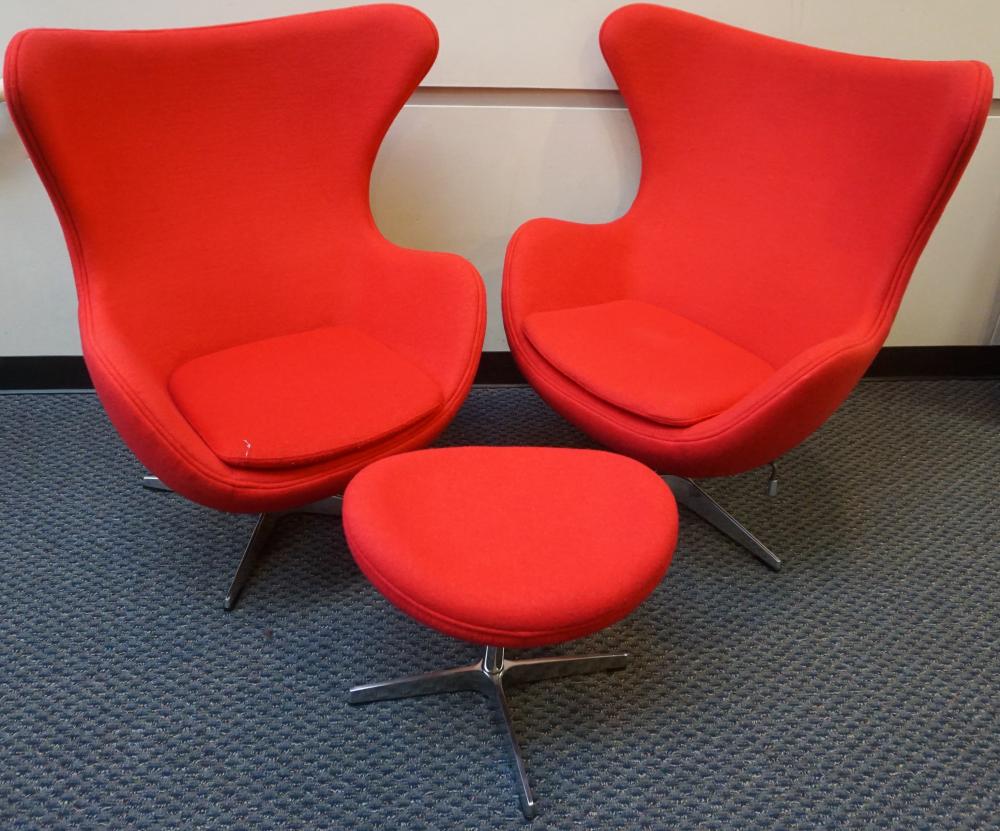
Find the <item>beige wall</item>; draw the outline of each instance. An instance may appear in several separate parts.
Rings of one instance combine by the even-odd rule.
[[[499,282],[504,246],[514,228],[530,216],[549,215],[594,222],[611,218],[628,208],[640,168],[634,133],[598,51],[596,37],[600,22],[619,2],[603,0],[425,0],[413,3],[434,18],[441,35],[441,55],[426,81],[392,127],[377,161],[372,190],[376,218],[385,233],[400,244],[461,252],[479,267],[490,290],[491,314],[486,349],[505,348],[499,317]],[[984,138],[914,277],[889,341],[893,344],[984,344],[996,337],[1000,319],[1000,116],[990,118]],[[674,5],[771,34],[826,47],[900,57],[980,58],[1000,69],[1000,2],[985,0],[681,0]],[[0,113],[0,355],[75,354],[80,350],[75,327],[75,301],[68,261],[52,211],[4,111]],[[350,3],[297,0],[86,0],[5,0],[0,7],[0,42],[21,28],[40,25],[121,28],[207,24],[326,8]]]

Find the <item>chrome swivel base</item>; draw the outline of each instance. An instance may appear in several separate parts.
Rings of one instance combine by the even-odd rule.
[[[720,505],[713,498],[690,479],[671,475],[663,475],[662,479],[669,485],[678,503],[692,511],[738,544],[746,549],[773,570],[780,570],[782,563],[778,557]]]
[[[278,512],[260,514],[233,578],[224,602],[224,609],[229,612],[234,608],[243,590],[253,573],[257,563],[266,548],[267,541],[277,523],[278,519],[288,514],[305,513],[340,516],[343,500],[341,496],[334,496],[296,508]],[[173,491],[157,477],[146,474],[143,478],[143,485],[146,489],[168,492]]]
[[[357,704],[448,692],[477,691],[487,696],[493,704],[495,713],[506,736],[516,775],[523,814],[529,819],[535,816],[536,806],[513,725],[510,707],[505,692],[505,686],[529,682],[622,669],[626,666],[629,657],[627,653],[517,660],[506,659],[503,648],[489,646],[479,662],[465,666],[386,681],[352,687],[347,702]]]

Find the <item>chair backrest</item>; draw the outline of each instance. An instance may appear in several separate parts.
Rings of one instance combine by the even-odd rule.
[[[112,327],[144,327],[161,339],[184,338],[186,329],[207,325],[200,311],[208,308],[220,343],[281,330],[296,309],[327,307],[340,270],[349,271],[375,230],[369,206],[369,178],[378,147],[394,116],[433,62],[437,49],[437,32],[424,14],[403,5],[374,5],[231,25],[156,31],[27,30],[14,37],[6,54],[4,79],[13,118],[57,208],[71,252],[81,304],[81,324],[90,309]]]
[[[778,365],[819,340],[854,332],[881,342],[887,334],[914,265],[974,149],[988,113],[993,88],[990,70],[982,63],[905,61],[848,55],[774,39],[664,7],[638,3],[613,12],[601,30],[601,47],[633,117],[642,153],[642,181],[628,220],[643,226],[636,234],[636,293],[680,311]]]

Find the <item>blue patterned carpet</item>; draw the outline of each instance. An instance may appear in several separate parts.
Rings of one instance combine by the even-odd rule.
[[[996,381],[865,382],[825,428],[782,461],[782,494],[768,499],[762,471],[707,486],[787,561],[776,575],[686,512],[674,565],[656,593],[625,622],[557,652],[626,649],[636,656],[626,672],[530,685],[512,691],[515,716],[541,811],[532,829],[1000,828],[1000,382]],[[296,516],[281,521],[264,564],[234,613],[223,613],[221,600],[254,518],[213,513],[176,497],[140,489],[141,467],[119,441],[92,394],[0,396],[0,829],[258,828],[524,829],[504,747],[484,698],[454,695],[349,708],[344,692],[353,683],[472,661],[477,649],[433,633],[395,611],[367,584],[349,557],[338,519]],[[524,388],[478,387],[442,443],[586,445],[585,441]]]

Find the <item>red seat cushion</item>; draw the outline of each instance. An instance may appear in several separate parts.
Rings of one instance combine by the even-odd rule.
[[[660,582],[670,562],[677,536],[677,510],[671,491],[654,472],[634,460],[601,451],[549,448],[459,447],[417,451],[383,459],[362,470],[345,490],[343,520],[349,546],[362,571],[389,600],[414,618],[447,634],[478,643],[510,647],[548,644],[583,636],[623,618]]]
[[[689,426],[719,414],[774,373],[774,369],[760,358],[728,340],[683,317],[656,306],[632,300],[621,300],[607,303],[531,314],[525,320],[524,331],[534,348],[558,370],[592,394],[616,406],[662,424],[679,427]]]
[[[213,452],[227,464],[242,467],[278,467],[302,465],[321,461],[385,438],[421,420],[442,405],[442,395],[436,383],[411,361],[354,327],[335,326],[256,341],[195,358],[174,370],[169,383],[171,395],[182,413]]]

